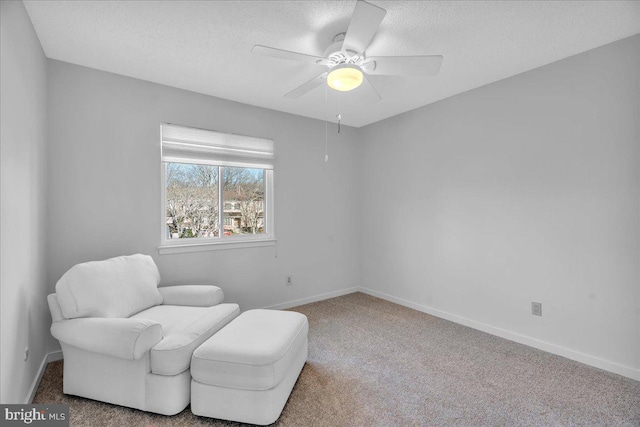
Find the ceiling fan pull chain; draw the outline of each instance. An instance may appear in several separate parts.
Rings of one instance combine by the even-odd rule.
[[[325,85],[325,162],[328,162],[328,112],[327,114],[328,106],[328,85]]]
[[[325,119],[325,162],[328,162],[328,123]]]
[[[338,94],[338,113],[336,116],[338,121],[337,124],[338,124],[337,129],[337,133],[340,134],[341,126],[341,100],[340,91]]]

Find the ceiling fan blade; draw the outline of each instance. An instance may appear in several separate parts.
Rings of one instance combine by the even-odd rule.
[[[252,53],[293,61],[325,65],[329,63],[326,59],[321,57],[290,51],[259,45],[254,45],[251,51]]]
[[[345,50],[350,50],[358,54],[362,54],[367,48],[378,29],[383,19],[386,14],[386,10],[362,0],[358,0],[344,39],[342,49]]]
[[[369,74],[374,75],[388,75],[411,76],[432,76],[438,73],[444,57],[440,55],[430,55],[428,56],[408,56],[386,57],[369,57],[363,65],[363,69]]]
[[[325,72],[298,87],[284,95],[285,98],[296,99],[303,95],[307,93],[318,86],[326,82],[326,77],[328,73]]]
[[[362,83],[354,92],[362,101],[369,103],[374,103],[379,101],[382,99],[380,95],[365,75]]]

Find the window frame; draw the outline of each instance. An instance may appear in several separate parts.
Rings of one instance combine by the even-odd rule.
[[[271,246],[276,244],[274,209],[275,202],[274,187],[274,170],[256,167],[251,165],[243,166],[239,165],[234,167],[244,167],[252,169],[262,169],[264,174],[264,223],[267,233],[243,235],[224,236],[224,191],[221,177],[218,192],[218,204],[219,208],[218,223],[219,233],[217,237],[205,237],[182,239],[175,239],[167,238],[166,211],[167,206],[166,193],[166,173],[168,163],[181,163],[179,162],[167,162],[160,159],[161,171],[161,211],[161,240],[158,249],[160,255],[165,254],[204,251]],[[222,177],[223,169],[228,166],[222,164],[214,165],[208,162],[207,165],[219,167],[219,176]],[[205,163],[189,162],[193,164],[203,164]]]

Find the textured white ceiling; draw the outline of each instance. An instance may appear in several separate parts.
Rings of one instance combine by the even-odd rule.
[[[345,31],[355,5],[355,1],[24,1],[47,57],[240,102],[319,119],[334,118],[340,102],[343,123],[359,127],[635,34],[640,33],[640,1],[377,1],[370,1],[388,12],[366,53],[370,56],[442,54],[445,60],[438,76],[404,78],[372,76],[371,80],[383,98],[379,103],[365,104],[352,93],[342,94],[320,87],[296,100],[282,98],[284,94],[327,69],[313,64],[302,64],[251,54],[252,45],[259,44],[321,56],[336,34]],[[324,92],[328,92],[327,110]]]

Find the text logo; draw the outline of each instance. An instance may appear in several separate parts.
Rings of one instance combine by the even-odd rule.
[[[10,404],[8,405],[0,405],[0,421],[2,426],[23,426],[27,425],[47,427],[69,427],[69,405],[58,404],[42,405],[28,405]]]

